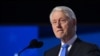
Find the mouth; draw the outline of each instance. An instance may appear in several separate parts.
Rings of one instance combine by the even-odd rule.
[[[64,30],[57,30],[57,32],[62,32]]]

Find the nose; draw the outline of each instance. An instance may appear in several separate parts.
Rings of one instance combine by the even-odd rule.
[[[56,28],[61,28],[61,25],[59,21],[58,21],[56,26],[58,27]]]

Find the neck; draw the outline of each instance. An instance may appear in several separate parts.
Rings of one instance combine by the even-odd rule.
[[[74,32],[74,34],[67,36],[66,36],[62,39],[61,40],[62,42],[67,43],[75,34]]]

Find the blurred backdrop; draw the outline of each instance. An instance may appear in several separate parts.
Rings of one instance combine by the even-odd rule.
[[[77,19],[77,34],[81,40],[82,39],[84,41],[95,44],[99,47],[100,47],[100,20],[99,22],[100,16],[99,17],[100,9],[100,2],[97,0],[93,1],[81,0],[69,0],[55,1],[51,1],[47,0],[49,1],[2,1],[1,8],[2,15],[0,21],[0,56],[17,56],[16,54],[21,51],[21,50],[27,46],[32,39],[37,39],[44,42],[42,43],[44,43],[42,47],[40,48],[27,49],[21,53],[21,56],[43,56],[44,52],[50,48],[51,48],[56,45],[60,43],[61,42],[57,39],[55,37],[52,30],[49,20],[49,15],[53,7],[62,5],[69,6],[71,8],[72,8],[76,15]]]

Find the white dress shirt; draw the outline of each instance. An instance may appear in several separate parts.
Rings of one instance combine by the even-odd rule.
[[[63,43],[61,40],[61,45],[63,46],[65,44],[69,45],[67,52],[68,51],[69,52],[72,46],[72,45],[76,39],[77,37],[77,35],[74,35],[67,43]],[[61,47],[58,55],[59,56],[60,56],[62,48]]]

